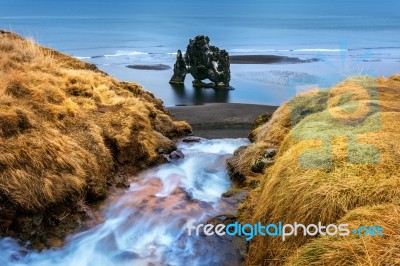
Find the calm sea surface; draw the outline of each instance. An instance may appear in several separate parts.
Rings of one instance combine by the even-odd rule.
[[[237,102],[267,104],[279,104],[298,93],[312,87],[327,87],[351,75],[364,74],[375,76],[387,76],[399,72],[400,60],[400,1],[394,0],[376,2],[363,0],[325,2],[312,0],[304,1],[280,1],[272,4],[267,1],[195,1],[117,1],[56,1],[0,0],[0,28],[17,32],[42,44],[95,64],[101,69],[119,79],[138,82],[170,106],[180,104],[200,104],[210,102]],[[227,92],[192,88],[190,78],[183,87],[171,87],[168,82],[173,70],[156,71],[127,69],[128,64],[164,64],[173,66],[177,49],[185,50],[188,40],[199,34],[210,35],[212,44],[227,50],[231,54],[270,54],[306,58],[319,58],[320,62],[300,64],[246,65],[232,65],[232,86],[237,89]]]

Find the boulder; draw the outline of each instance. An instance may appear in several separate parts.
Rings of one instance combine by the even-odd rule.
[[[176,160],[183,159],[185,156],[181,150],[175,150],[177,151],[173,151],[169,156],[169,159],[174,160]]]
[[[184,138],[183,141],[184,142],[188,143],[195,142],[199,142],[204,138],[193,136],[188,136]]]
[[[263,172],[265,168],[274,164],[274,159],[273,159],[277,152],[277,150],[273,148],[269,148],[265,150],[263,156],[257,159],[254,163],[251,168],[252,172],[257,173],[263,173]]]
[[[266,158],[271,158],[275,156],[277,152],[277,150],[273,148],[269,148],[265,150],[263,157]]]
[[[270,166],[274,164],[274,160],[270,158],[260,157],[262,158],[258,158],[252,166],[251,168],[252,172],[257,173],[263,173],[263,172],[265,168],[266,167]]]

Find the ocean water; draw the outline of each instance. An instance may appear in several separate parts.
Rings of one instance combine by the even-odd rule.
[[[375,2],[364,0],[322,2],[314,0],[299,1],[293,0],[273,1],[222,1],[163,1],[159,0],[139,1],[116,0],[58,1],[0,0],[0,28],[17,32],[42,44],[95,64],[101,69],[119,79],[138,82],[170,106],[182,104],[201,104],[211,102],[236,102],[278,105],[296,94],[312,88],[328,87],[352,75],[388,76],[399,72],[400,60],[400,0],[390,0]],[[193,89],[189,77],[184,86],[171,86],[168,82],[172,74],[172,69],[160,71],[128,69],[127,65],[137,64],[142,65],[164,64],[172,67],[175,60],[175,54],[178,49],[185,50],[189,39],[200,34],[209,35],[212,44],[227,50],[231,55],[266,54],[289,56],[305,59],[318,58],[319,62],[296,64],[241,65],[231,65],[233,91],[218,91],[207,89]]]

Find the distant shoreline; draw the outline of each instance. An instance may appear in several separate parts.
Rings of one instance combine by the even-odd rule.
[[[156,64],[142,65],[136,64],[134,65],[127,65],[126,67],[131,69],[142,70],[153,70],[158,71],[167,70],[171,69],[171,66],[164,64]]]
[[[274,55],[231,55],[230,58],[230,63],[233,64],[297,64],[319,62],[321,59],[314,58],[306,59],[302,59],[295,57],[282,56]],[[163,64],[131,64],[125,66],[128,68],[138,70],[163,71],[172,69],[171,65]]]
[[[317,58],[303,59],[302,59],[295,57],[282,56],[274,55],[232,55],[234,56],[230,56],[230,63],[233,64],[291,64],[310,63],[317,62],[321,60]]]
[[[192,127],[194,135],[197,136],[211,139],[216,138],[247,138],[248,135],[256,118],[266,112],[272,113],[279,107],[273,106],[252,104],[230,103],[212,103],[203,105],[170,107],[166,108],[173,114],[175,120],[183,120],[188,122]]]

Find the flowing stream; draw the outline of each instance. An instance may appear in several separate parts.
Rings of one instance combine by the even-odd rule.
[[[178,143],[178,147],[185,154],[185,158],[155,167],[143,172],[138,176],[132,179],[130,188],[116,196],[108,199],[104,211],[104,222],[89,230],[69,237],[62,248],[45,250],[40,252],[30,251],[8,238],[0,240],[0,266],[51,266],[58,265],[81,266],[122,266],[195,265],[240,265],[240,256],[237,251],[225,241],[220,241],[217,236],[213,238],[202,236],[188,236],[186,224],[193,219],[197,224],[203,223],[216,215],[229,211],[233,211],[236,207],[225,202],[220,196],[231,186],[226,167],[226,159],[230,157],[235,149],[242,145],[246,145],[248,141],[244,139],[223,139],[219,140],[203,140],[197,143]]]

